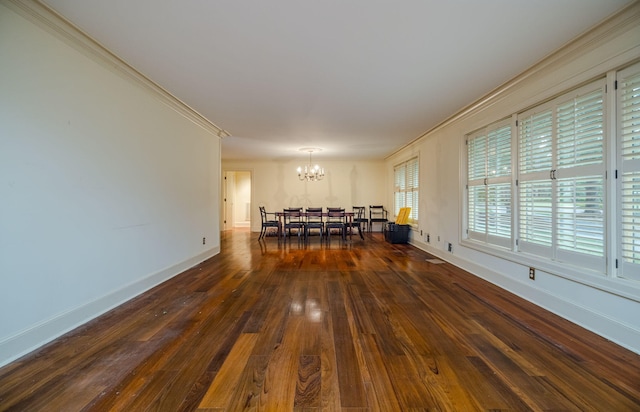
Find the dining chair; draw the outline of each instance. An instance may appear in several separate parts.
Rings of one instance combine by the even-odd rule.
[[[261,217],[261,231],[258,240],[262,239],[266,235],[268,228],[276,228],[279,234],[280,230],[280,222],[277,218],[275,212],[266,212],[265,206],[259,206],[260,213]],[[273,216],[273,219],[270,219],[270,216]]]
[[[364,216],[365,210],[365,206],[353,206],[352,209],[353,213],[353,217],[351,221],[347,220],[346,224],[348,229],[352,232],[354,228],[357,228],[359,236],[364,240],[363,231],[363,223],[368,224],[368,220]]]
[[[285,241],[288,233],[290,237],[292,229],[296,229],[299,241],[301,236],[304,232],[305,224],[302,213],[301,208],[283,208],[284,220],[284,225],[283,232]]]
[[[325,228],[323,217],[323,207],[317,208],[308,207],[306,209],[305,232],[305,240],[308,240],[310,231],[314,229],[319,229],[320,241],[322,241],[323,235]]]
[[[342,236],[343,240],[346,240],[346,231],[347,225],[345,209],[341,208],[328,208],[327,215],[327,219],[325,225],[327,236],[327,242],[330,242],[331,230],[334,229],[338,229]]]
[[[368,231],[371,232],[372,230],[373,223],[382,223],[381,229],[381,233],[384,229],[384,225],[388,222],[388,214],[386,209],[381,205],[369,205],[369,214]]]

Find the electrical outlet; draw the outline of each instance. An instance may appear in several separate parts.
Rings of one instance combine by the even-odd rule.
[[[535,268],[531,267],[529,269],[529,279],[534,280],[535,280]]]
[[[448,243],[448,252],[453,252],[453,250],[452,243]]]
[[[430,234],[427,234],[426,237],[426,242],[429,243],[430,243]]]
[[[203,237],[202,240],[202,244],[205,245],[206,243],[206,237]]]

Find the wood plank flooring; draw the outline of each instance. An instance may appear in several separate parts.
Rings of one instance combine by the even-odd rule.
[[[640,411],[640,357],[602,338],[448,264],[436,264],[425,261],[431,256],[410,246],[385,243],[379,233],[365,235],[365,240],[354,237],[351,244],[333,238],[329,247],[312,238],[307,247],[296,242],[280,244],[272,237],[258,243],[256,233],[224,232],[220,254],[60,338],[37,351],[0,369],[0,411],[9,411],[360,411],[589,410],[612,411]]]

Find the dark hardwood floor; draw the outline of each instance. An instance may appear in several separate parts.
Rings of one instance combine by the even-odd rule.
[[[224,232],[221,253],[19,360],[0,369],[0,411],[177,411],[188,410],[217,411],[255,410],[272,411],[374,411],[573,410],[640,411],[640,357],[600,337],[450,265],[426,262],[430,256],[408,245],[392,245],[383,241],[380,234],[367,234],[364,241],[354,236],[352,244],[344,245],[335,236],[328,248],[315,237],[306,248],[295,241],[281,246],[274,237],[258,243],[256,232]]]

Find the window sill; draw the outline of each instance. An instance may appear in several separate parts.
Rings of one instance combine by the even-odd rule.
[[[505,248],[494,247],[475,241],[466,239],[461,241],[461,245],[468,248],[527,267],[533,267],[541,271],[587,286],[638,302],[640,302],[640,286],[637,282],[609,275],[605,273],[595,271],[585,268],[575,266],[562,262],[556,262],[547,260],[521,252],[515,252]]]

